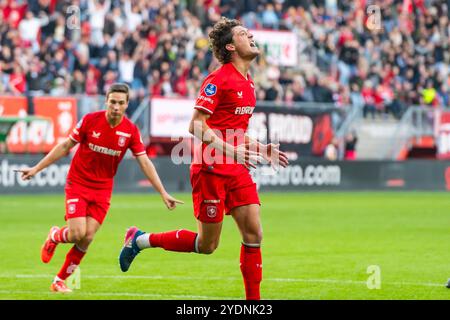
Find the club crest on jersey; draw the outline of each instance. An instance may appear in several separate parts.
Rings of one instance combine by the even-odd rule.
[[[97,132],[93,131],[92,136],[92,137],[97,138],[99,138],[101,134],[101,132]]]
[[[207,206],[207,208],[206,212],[208,217],[211,218],[215,218],[217,214],[217,210],[216,206]]]
[[[68,213],[70,214],[74,214],[76,211],[76,204],[72,203],[68,205]]]
[[[211,83],[209,84],[205,87],[204,91],[207,96],[212,96],[216,94],[217,90],[217,86]]]
[[[118,144],[120,147],[124,147],[126,142],[126,137],[122,136],[120,136],[118,140]]]

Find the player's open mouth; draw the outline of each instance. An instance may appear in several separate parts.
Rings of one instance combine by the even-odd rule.
[[[257,47],[256,42],[255,41],[251,41],[250,44],[251,47]]]

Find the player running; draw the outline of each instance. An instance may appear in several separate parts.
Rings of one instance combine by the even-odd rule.
[[[56,146],[34,167],[21,170],[23,180],[29,180],[39,172],[69,153],[70,149],[79,143],[80,145],[72,160],[68,174],[65,188],[66,198],[66,211],[65,218],[67,225],[60,228],[55,226],[52,227],[41,250],[41,258],[44,263],[50,262],[59,243],[75,243],[66,256],[65,262],[50,287],[51,291],[67,293],[72,291],[66,286],[65,281],[80,263],[95,235],[104,221],[109,208],[113,185],[113,180],[120,162],[123,158],[128,148],[132,151],[144,174],[160,194],[167,208],[171,210],[175,208],[177,203],[184,203],[169,195],[165,190],[162,184],[153,164],[148,158],[137,127],[125,115],[125,111],[128,107],[129,89],[126,84],[112,84],[106,95],[106,110],[86,114],[73,130],[67,139]]]
[[[249,167],[255,167],[261,156],[273,164],[285,167],[289,164],[286,155],[279,150],[279,145],[271,144],[262,144],[249,138],[245,133],[256,103],[254,83],[248,72],[252,61],[258,56],[260,52],[253,39],[253,35],[236,20],[222,18],[213,28],[209,35],[214,55],[223,65],[204,80],[195,108],[189,130],[194,136],[203,142],[191,166],[191,178],[194,212],[198,225],[198,233],[182,229],[160,233],[146,233],[134,227],[130,228],[125,236],[125,243],[120,253],[119,260],[122,271],[127,271],[136,255],[143,249],[153,247],[160,247],[170,251],[191,252],[210,254],[218,247],[224,213],[233,217],[242,235],[240,266],[245,286],[246,300],[260,300],[260,283],[262,279],[262,263],[261,252],[262,230],[260,218],[260,204],[256,185],[253,181],[249,172]]]

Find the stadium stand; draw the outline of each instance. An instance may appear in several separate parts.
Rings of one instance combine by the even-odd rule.
[[[368,117],[381,112],[390,112],[399,118],[406,106],[413,104],[438,105],[449,105],[449,64],[448,41],[450,32],[447,3],[442,1],[371,1],[381,7],[383,28],[378,32],[367,32],[364,10],[369,1],[280,1],[165,1],[161,0],[141,1],[97,1],[3,0],[0,4],[0,93],[61,95],[80,93],[91,95],[104,94],[106,86],[117,80],[129,83],[133,90],[132,107],[146,95],[171,97],[176,96],[195,97],[202,77],[217,66],[208,48],[207,35],[210,27],[221,15],[241,19],[246,26],[252,29],[294,30],[300,40],[300,55],[306,56],[309,61],[294,68],[281,68],[269,65],[261,58],[254,72],[259,87],[258,100],[331,102],[340,105],[351,103],[361,106]],[[78,10],[70,11],[70,5]]]

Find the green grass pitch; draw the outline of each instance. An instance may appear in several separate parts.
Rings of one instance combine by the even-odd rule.
[[[449,220],[450,197],[445,193],[362,193],[262,193],[263,251],[263,281],[261,287],[263,299],[450,299],[450,290],[444,287],[450,275],[450,243]],[[147,249],[138,256],[127,274],[120,271],[117,260],[127,226],[135,225],[146,231],[160,232],[182,228],[195,230],[196,225],[192,212],[192,202],[189,194],[176,195],[187,203],[171,212],[165,209],[158,195],[152,194],[114,194],[110,211],[81,265],[80,282],[81,288],[68,295],[55,294],[49,291],[50,282],[59,269],[71,245],[59,245],[52,261],[44,265],[40,260],[40,248],[50,227],[54,225],[63,226],[64,194],[56,195],[0,196],[0,299],[244,299],[244,291],[239,267],[240,235],[231,217],[225,217],[220,246],[213,255],[204,255],[168,252],[160,249]],[[368,272],[368,266],[379,266],[380,289],[369,289],[368,285],[376,275]]]

